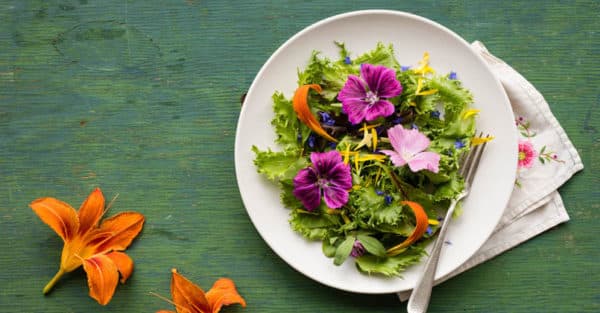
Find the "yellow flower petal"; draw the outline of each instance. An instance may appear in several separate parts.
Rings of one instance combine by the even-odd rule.
[[[462,117],[464,121],[465,120],[469,118],[469,117],[477,115],[480,111],[479,109],[469,109],[464,112]]]
[[[439,221],[435,219],[428,219],[429,226],[430,225],[439,225]]]
[[[484,137],[473,137],[471,140],[471,146],[476,146],[490,141],[494,139],[494,136],[488,136]]]

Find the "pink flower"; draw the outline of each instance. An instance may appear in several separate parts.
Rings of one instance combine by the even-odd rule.
[[[430,140],[416,129],[404,129],[402,125],[397,125],[387,130],[387,135],[394,150],[382,150],[381,152],[389,156],[393,164],[400,167],[408,164],[411,171],[415,172],[426,169],[434,173],[439,172],[439,165],[440,155],[433,152],[424,152],[430,144]]]
[[[518,147],[519,152],[518,153],[518,168],[532,168],[534,161],[537,156],[537,153],[534,148],[532,144],[529,140],[519,140]]]
[[[338,99],[342,104],[343,111],[348,115],[349,121],[353,124],[358,124],[364,120],[371,121],[381,117],[386,117],[391,115],[395,109],[393,104],[384,98],[388,99],[399,95],[402,91],[401,83],[397,80],[395,70],[382,66],[377,66],[369,64],[362,64],[360,68],[360,77],[353,75],[349,75],[348,79],[338,95]]]

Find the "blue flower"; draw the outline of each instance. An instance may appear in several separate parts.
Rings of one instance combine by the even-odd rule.
[[[456,149],[460,149],[465,147],[465,145],[463,141],[459,139],[457,139],[454,144]]]
[[[389,195],[385,195],[384,199],[386,204],[389,205],[393,202],[393,197]]]
[[[411,129],[419,130],[417,129],[419,129],[418,125],[417,125],[414,123],[411,124]]]
[[[451,71],[448,76],[448,79],[452,80],[456,80],[457,78],[457,73],[453,71]]]
[[[315,144],[315,142],[316,138],[314,134],[310,134],[307,140],[307,143],[310,148],[314,148]]]
[[[401,71],[406,71],[410,69],[410,66],[401,66]]]
[[[441,112],[437,110],[435,110],[431,112],[430,115],[433,118],[439,119],[440,118]]]
[[[347,64],[351,64],[352,62],[352,61],[349,56],[346,56],[344,59],[344,63]]]
[[[318,113],[320,116],[322,123],[329,126],[333,126],[335,124],[335,120],[332,118],[328,112],[319,111]]]
[[[375,190],[376,194],[380,196],[384,195],[384,192],[380,190]]]

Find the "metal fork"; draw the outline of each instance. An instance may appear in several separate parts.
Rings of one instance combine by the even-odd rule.
[[[441,249],[445,240],[445,235],[447,231],[449,223],[458,202],[464,198],[469,194],[470,187],[474,179],[475,173],[486,145],[486,141],[484,143],[474,146],[470,152],[466,156],[461,163],[459,170],[459,174],[464,178],[465,184],[462,192],[457,195],[451,202],[436,240],[427,262],[422,276],[413,290],[407,305],[407,313],[419,313],[426,312],[427,310],[433,286],[436,271]]]

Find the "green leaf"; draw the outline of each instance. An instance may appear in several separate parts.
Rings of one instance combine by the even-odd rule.
[[[355,239],[353,236],[348,236],[345,240],[341,242],[339,246],[337,247],[334,258],[334,264],[337,265],[341,265],[349,256],[352,250]]]
[[[332,244],[330,240],[323,240],[322,243],[322,250],[324,255],[330,258],[333,258],[335,255],[337,248],[335,245],[335,240]]]
[[[266,176],[269,180],[276,181],[286,179],[290,179],[294,177],[300,169],[307,167],[309,163],[308,160],[300,155],[300,150],[291,149],[279,152],[272,151],[269,149],[266,151],[261,151],[255,145],[251,148],[256,155],[254,163],[257,168],[258,172]]]
[[[277,137],[275,142],[279,144],[285,149],[298,149],[302,147],[303,142],[298,140],[298,134],[302,134],[302,140],[306,139],[310,130],[298,120],[291,100],[286,99],[282,93],[277,92],[272,96],[273,104],[273,110],[275,115],[271,122],[275,130]]]
[[[356,236],[358,237],[357,238],[364,247],[366,251],[372,254],[377,256],[384,257],[386,254],[386,250],[382,243],[380,241],[373,237],[365,235],[360,234]]]
[[[290,222],[292,229],[300,233],[305,237],[312,240],[318,239],[322,240],[328,237],[333,230],[341,225],[341,222],[339,216],[330,214],[313,213],[302,210],[292,210]]]
[[[423,248],[420,246],[418,247],[412,247],[399,255],[391,257],[379,257],[372,255],[364,255],[356,259],[357,268],[362,272],[369,274],[378,274],[391,277],[392,276],[398,276],[409,266],[418,263],[425,253]]]

